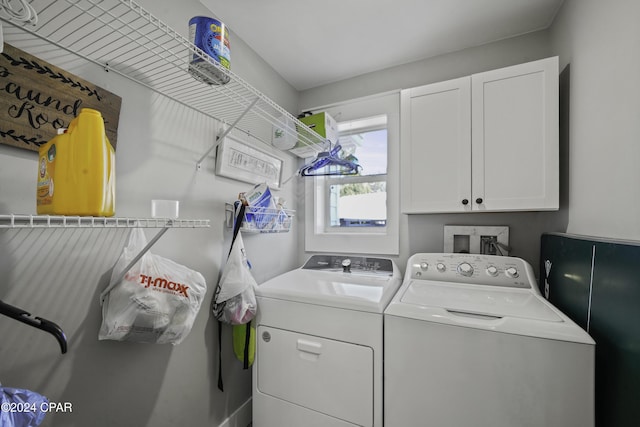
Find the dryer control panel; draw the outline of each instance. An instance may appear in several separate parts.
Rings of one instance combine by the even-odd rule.
[[[527,262],[520,258],[503,256],[496,256],[472,254],[442,253],[419,253],[412,256],[409,260],[405,275],[413,279],[475,284],[495,286],[523,288],[535,288],[536,282],[532,268]]]
[[[394,274],[393,263],[390,259],[356,256],[334,255],[314,255],[303,265],[302,269],[331,271],[357,274],[359,273],[372,274],[384,276],[390,276]]]

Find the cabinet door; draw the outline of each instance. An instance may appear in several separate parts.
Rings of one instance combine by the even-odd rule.
[[[491,211],[526,210],[555,210],[559,208],[558,89],[558,58],[555,57],[478,74],[472,75],[472,193],[473,209]]]
[[[401,160],[402,212],[407,213],[451,212],[463,212],[471,209],[471,144],[470,77],[453,80],[405,90],[401,94]]]

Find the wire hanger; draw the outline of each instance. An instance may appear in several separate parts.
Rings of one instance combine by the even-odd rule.
[[[342,148],[340,144],[336,144],[330,151],[319,153],[315,159],[310,163],[302,167],[297,173],[302,176],[319,176],[342,175],[356,175],[362,167],[357,163],[357,159],[352,154],[342,158],[338,156]]]
[[[47,332],[55,337],[59,344],[61,351],[63,354],[67,352],[67,340],[64,331],[55,323],[40,317],[32,318],[29,312],[14,306],[7,304],[0,300],[0,313],[28,325]]]

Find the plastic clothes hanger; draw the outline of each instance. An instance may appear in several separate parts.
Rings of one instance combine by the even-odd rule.
[[[38,317],[32,318],[29,312],[19,308],[7,304],[0,300],[0,313],[28,325],[47,332],[55,337],[59,344],[61,351],[63,354],[67,352],[67,340],[64,332],[58,325],[51,321]]]
[[[341,175],[353,175],[358,173],[361,167],[357,162],[357,158],[352,155],[347,156],[343,158],[339,157],[339,153],[342,149],[341,145],[337,143],[330,151],[319,153],[316,158],[310,163],[302,167],[299,171],[299,175],[304,176],[318,176]]]

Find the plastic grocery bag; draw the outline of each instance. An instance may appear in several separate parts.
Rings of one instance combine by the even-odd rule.
[[[47,398],[37,393],[27,390],[3,387],[0,386],[0,405],[2,409],[0,412],[0,426],[5,427],[34,427],[40,425],[44,419],[49,406],[49,402]]]
[[[251,274],[245,251],[241,233],[238,233],[232,245],[232,247],[214,296],[213,313],[218,320],[222,322],[234,325],[242,325],[248,323],[254,318],[257,311],[257,303],[255,295],[255,287],[257,287],[257,283]]]
[[[258,286],[250,271],[250,266],[247,259],[240,231],[243,222],[246,205],[240,204],[237,211],[230,251],[220,279],[215,289],[212,304],[212,311],[218,323],[218,387],[220,391],[224,391],[222,375],[222,322],[231,324],[233,333],[233,346],[236,357],[243,362],[244,369],[248,369],[254,359],[255,351],[255,330],[252,326],[252,321],[257,311],[257,302],[254,290]]]
[[[102,307],[103,320],[99,333],[99,340],[111,340],[179,344],[189,333],[206,292],[206,281],[200,273],[166,258],[147,252],[125,275],[123,279],[109,290],[105,295]],[[132,228],[126,245],[113,270],[110,287],[126,267],[143,249],[147,243],[143,230],[139,228]]]

